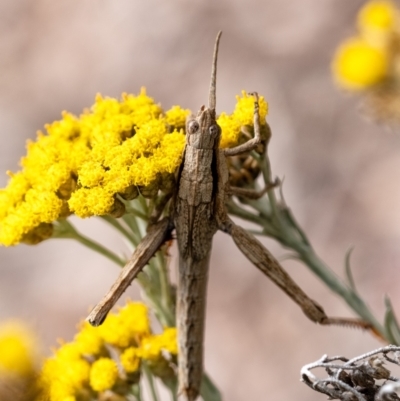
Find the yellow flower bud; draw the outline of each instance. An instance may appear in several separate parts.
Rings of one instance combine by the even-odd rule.
[[[118,378],[118,368],[116,364],[112,359],[108,358],[101,358],[96,361],[93,364],[90,371],[90,384],[93,389],[94,390],[99,392],[107,390],[112,388],[116,382]]]

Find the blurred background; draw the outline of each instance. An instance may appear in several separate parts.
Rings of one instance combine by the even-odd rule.
[[[213,46],[217,30],[223,31],[218,64],[217,111],[231,112],[241,90],[256,91],[265,96],[271,108],[268,118],[273,134],[269,150],[274,175],[285,177],[284,192],[286,200],[320,256],[342,277],[346,250],[353,246],[352,267],[358,289],[382,322],[383,296],[389,293],[395,309],[400,313],[399,271],[400,259],[400,187],[398,183],[400,136],[394,131],[370,121],[362,111],[360,99],[340,92],[334,85],[330,70],[330,61],[338,43],[355,31],[355,14],[363,2],[356,0],[305,0],[298,2],[287,0],[200,0],[141,1],[123,0],[1,0],[0,5],[0,186],[7,184],[6,170],[17,171],[20,157],[25,155],[25,142],[47,123],[59,119],[63,109],[78,114],[93,103],[96,92],[119,98],[122,92],[138,93],[142,85],[166,109],[177,104],[196,111],[207,100]],[[321,400],[324,396],[313,392],[299,381],[301,366],[320,358],[322,354],[354,356],[380,346],[380,342],[368,333],[344,328],[320,327],[307,320],[298,307],[246,260],[224,234],[218,234],[214,241],[209,284],[205,354],[205,367],[227,400]],[[48,354],[59,338],[71,341],[77,324],[103,295],[117,276],[118,270],[111,262],[69,240],[51,240],[34,247],[0,248],[0,320],[17,317],[29,322],[42,340],[44,353]],[[353,316],[344,302],[332,294],[298,261],[284,260],[284,266],[309,295],[321,303],[329,316]],[[117,235],[100,222],[91,220],[75,221],[80,230],[120,252],[128,251]],[[286,255],[285,251],[272,241],[262,240],[278,259]],[[127,295],[139,299],[138,287],[134,284]],[[175,277],[176,259],[171,259],[171,271]]]

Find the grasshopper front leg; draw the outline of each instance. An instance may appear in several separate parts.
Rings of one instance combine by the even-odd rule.
[[[91,312],[87,318],[90,324],[94,326],[98,326],[102,324],[108,313],[129,286],[163,244],[170,239],[170,235],[173,227],[170,217],[166,217],[148,229],[149,231],[136,248],[131,258],[121,271],[117,279],[106,295],[102,299]]]

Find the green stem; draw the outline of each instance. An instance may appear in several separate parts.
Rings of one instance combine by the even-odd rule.
[[[287,219],[288,219],[291,226],[294,227],[302,242],[306,245],[310,247],[311,247],[311,245],[304,231],[297,222],[289,208],[285,207],[282,211]]]
[[[232,214],[245,220],[252,222],[261,226],[263,226],[263,224],[260,220],[259,216],[256,215],[244,209],[243,209],[234,202],[235,201],[229,200],[227,204],[229,214]]]
[[[272,171],[270,163],[267,152],[268,152],[268,145],[265,152],[263,156],[258,155],[256,152],[252,152],[253,157],[255,157],[259,162],[261,169],[265,185],[271,184],[272,180]],[[277,218],[279,223],[279,218],[278,207],[276,198],[274,190],[267,191],[269,201],[272,211],[272,216]]]
[[[126,210],[128,213],[140,218],[145,221],[148,221],[148,217],[146,215],[135,208],[129,205],[126,205]]]
[[[119,257],[115,254],[100,244],[78,233],[77,237],[75,237],[76,240],[87,247],[101,254],[109,259],[121,267],[125,266],[126,262]]]
[[[315,253],[305,233],[296,221],[289,208],[281,209],[278,205],[274,191],[268,191],[269,206],[271,207],[271,215],[261,199],[257,201],[249,201],[248,204],[258,211],[260,214],[265,233],[273,237],[286,247],[296,251],[303,262],[334,292],[342,297],[345,301],[360,317],[373,325],[377,331],[386,336],[385,329],[373,315],[363,300],[350,288],[339,279],[335,274]],[[267,155],[261,157],[256,154],[254,156],[259,162],[266,185],[271,182],[271,169],[269,160]],[[278,232],[271,235],[271,226],[270,219]]]
[[[148,304],[152,307],[151,308],[155,313],[162,326],[169,327],[174,326],[170,323],[173,322],[173,316],[170,311],[167,311],[160,298],[160,291],[153,285],[152,281],[140,276],[137,279],[144,292],[143,296]]]
[[[138,199],[139,203],[144,214],[147,214],[148,210],[148,206],[146,198],[142,197],[144,196],[140,196],[136,199]]]
[[[254,223],[262,227],[264,234],[273,238],[277,238],[280,236],[279,232],[275,229],[266,217],[266,216],[261,220],[259,216],[244,209],[237,205],[233,200],[229,200],[227,204],[228,213],[235,216]]]
[[[171,389],[170,388],[171,396],[172,401],[176,401],[178,400],[177,396],[176,391],[175,391]]]
[[[175,320],[173,302],[171,294],[171,285],[169,279],[168,272],[166,264],[166,257],[163,251],[161,249],[156,255],[155,264],[156,262],[160,278],[160,294],[162,302],[165,312],[165,318],[168,323],[169,327],[175,327]]]
[[[293,217],[292,219],[280,219],[281,223],[280,227],[281,232],[271,234],[271,224],[265,219],[260,220],[263,225],[265,234],[272,237],[278,241],[284,246],[297,252],[298,258],[304,262],[332,291],[341,296],[350,307],[363,319],[370,323],[385,337],[385,329],[373,315],[363,300],[336,275],[316,254],[310,244],[302,229],[297,224]],[[253,207],[257,207],[257,203],[253,203]]]
[[[131,388],[131,390],[132,396],[133,394],[137,401],[142,401],[141,392],[140,382],[136,384],[134,384]]]
[[[132,232],[133,233],[137,233],[139,232],[139,228],[137,223],[136,218],[134,215],[127,213],[125,213],[122,217],[123,221],[125,222]],[[127,205],[126,207],[128,207]]]
[[[102,245],[79,233],[71,223],[68,220],[58,221],[58,224],[55,228],[53,238],[65,238],[74,239],[83,245],[101,254],[111,260],[118,265],[122,267],[125,265],[125,261],[123,260],[114,253],[106,248]]]
[[[335,293],[341,296],[350,307],[363,319],[371,323],[382,336],[386,337],[385,329],[383,327],[370,311],[364,301],[353,291],[338,278],[335,274],[314,252],[311,248],[303,244],[295,243],[290,246],[290,248],[297,251],[302,261]]]
[[[136,247],[138,244],[137,238],[124,227],[114,218],[110,216],[100,216],[101,218],[111,225],[123,235],[132,245]]]
[[[145,374],[147,380],[149,384],[150,390],[152,397],[153,401],[158,401],[158,396],[156,390],[154,381],[153,376],[147,366],[146,363],[142,363],[142,367]]]

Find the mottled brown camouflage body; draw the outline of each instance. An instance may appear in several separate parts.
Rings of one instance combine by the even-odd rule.
[[[220,129],[216,124],[214,110],[204,109],[199,112],[198,117],[187,122],[187,137],[183,165],[178,182],[178,192],[175,202],[176,210],[174,219],[179,250],[179,272],[177,300],[178,349],[179,353],[178,368],[179,393],[183,399],[193,400],[197,397],[201,381],[203,369],[203,345],[207,280],[212,241],[213,236],[218,229],[215,213],[215,199],[217,188],[217,155],[220,136]]]

